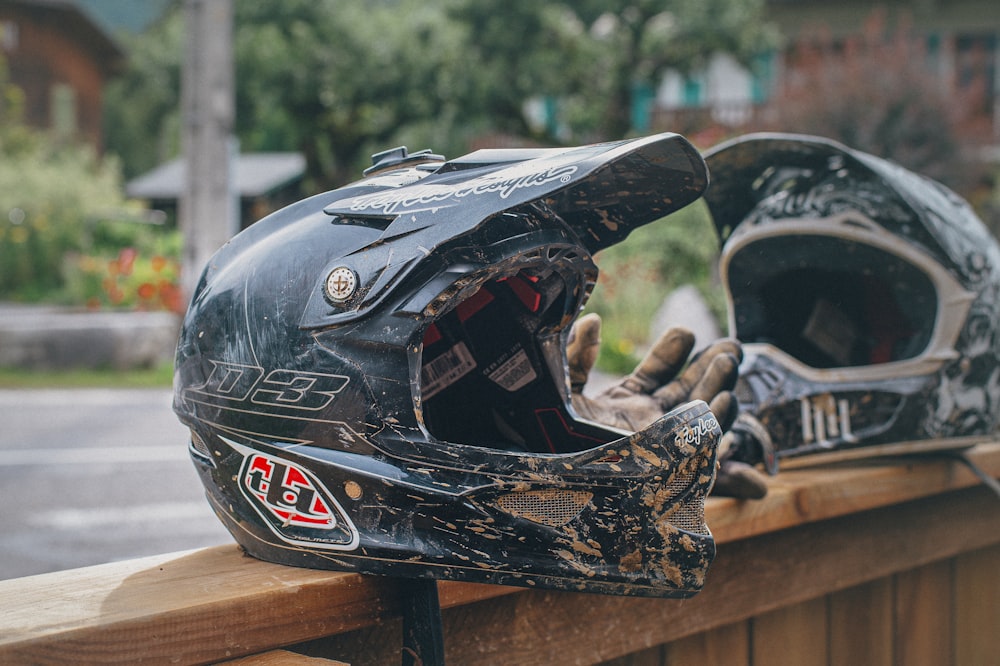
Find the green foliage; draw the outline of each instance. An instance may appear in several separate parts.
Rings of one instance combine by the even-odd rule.
[[[6,389],[47,388],[61,387],[66,388],[170,388],[173,377],[173,362],[167,362],[155,368],[139,368],[126,370],[106,369],[29,370],[0,367],[0,388]]]
[[[697,2],[682,0],[591,0],[572,4],[578,20],[587,26],[587,34],[593,45],[586,52],[591,60],[584,69],[586,76],[575,85],[586,92],[584,103],[599,112],[598,125],[591,129],[602,138],[618,138],[634,132],[632,106],[636,87],[656,88],[664,71],[671,69],[687,72],[705,63],[714,52],[729,53],[747,64],[755,56],[774,47],[778,41],[777,31],[764,20],[764,0],[701,0]]]
[[[374,153],[400,144],[455,156],[482,142],[504,141],[556,145],[620,138],[631,131],[631,92],[638,83],[654,87],[665,67],[692,68],[714,50],[730,51],[745,59],[771,46],[772,33],[762,20],[762,0],[707,0],[697,3],[680,0],[363,0],[266,0],[234,3],[234,55],[236,74],[236,131],[243,151],[297,150],[305,154],[312,191],[355,180]],[[128,72],[108,91],[107,145],[122,158],[129,178],[175,155],[180,141],[178,116],[184,21],[179,2],[168,16],[127,45],[131,54]],[[529,110],[529,100],[549,100],[552,113],[540,123]]]
[[[305,154],[315,189],[343,184],[358,177],[372,154],[402,142],[415,149],[430,147],[413,145],[408,131],[411,125],[446,142],[432,147],[439,151],[459,151],[464,142],[450,138],[461,133],[456,127],[460,114],[455,90],[462,84],[454,80],[452,63],[463,61],[459,31],[444,16],[440,2],[413,0],[374,3],[363,0],[237,4],[235,42],[237,77],[237,126],[244,149],[257,149],[288,141]]]
[[[87,224],[123,206],[118,176],[113,161],[99,162],[91,150],[82,147],[58,145],[41,134],[29,134],[20,127],[14,142],[0,136],[0,296],[30,298],[63,285],[62,262],[66,252],[82,250]]]
[[[715,275],[718,242],[706,207],[699,201],[667,217],[635,230],[624,242],[602,251],[596,258],[600,271],[599,280],[586,310],[602,315],[602,341],[598,364],[601,369],[618,375],[630,372],[635,366],[641,351],[649,344],[650,325],[657,310],[674,289],[689,283],[696,286],[720,321],[724,311],[724,297]]]
[[[587,27],[578,17],[571,6],[561,2],[539,2],[535,0],[481,0],[477,2],[457,0],[448,3],[448,17],[462,29],[462,59],[453,65],[455,79],[463,84],[456,92],[466,115],[479,118],[494,131],[507,136],[525,138],[544,143],[560,142],[568,128],[531,122],[525,112],[525,100],[541,97],[564,100],[572,99],[586,91],[579,84],[596,74],[590,69],[595,61],[595,45],[587,34]]]
[[[128,55],[128,66],[122,74],[113,79],[105,89],[103,120],[107,151],[120,157],[124,178],[131,179],[176,156],[180,151],[180,97],[181,65],[185,48],[183,23],[179,3],[175,3],[173,11],[144,34],[122,36]]]
[[[122,254],[136,253],[130,264],[142,267],[159,255],[164,263],[179,253],[179,242],[159,229],[140,223],[144,210],[123,198],[120,173],[115,159],[99,159],[90,147],[60,141],[48,134],[24,126],[17,108],[21,94],[0,72],[0,118],[4,121],[0,127],[0,299],[27,301],[52,301],[81,305],[119,304],[169,308],[172,304],[151,299],[109,299],[105,287],[118,286],[89,278],[84,266],[107,265]],[[176,278],[158,261],[161,279],[176,282]]]

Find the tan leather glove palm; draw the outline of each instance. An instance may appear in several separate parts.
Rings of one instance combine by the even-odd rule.
[[[633,372],[616,384],[593,397],[582,393],[599,352],[601,321],[597,314],[587,314],[573,325],[567,349],[573,406],[581,416],[604,424],[632,431],[640,430],[680,404],[693,400],[704,400],[716,416],[723,431],[727,431],[736,419],[739,407],[731,391],[736,382],[742,349],[738,341],[726,339],[716,341],[689,360],[695,341],[693,332],[681,327],[670,328],[659,338]],[[747,464],[725,460],[725,452],[720,452],[721,467],[717,476],[715,493],[739,497],[758,498],[766,495],[766,483],[763,476]]]

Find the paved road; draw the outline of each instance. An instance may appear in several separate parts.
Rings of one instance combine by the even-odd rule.
[[[211,511],[187,453],[187,432],[171,411],[169,390],[0,390],[0,580],[231,542],[232,538]],[[595,392],[612,380],[596,372],[587,388]]]
[[[230,537],[212,513],[186,452],[187,432],[171,412],[169,390],[1,390],[0,395],[0,579],[10,578],[230,542]]]

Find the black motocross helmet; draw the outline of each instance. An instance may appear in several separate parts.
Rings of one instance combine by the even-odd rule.
[[[224,246],[206,267],[184,321],[176,356],[174,410],[191,431],[190,453],[215,511],[239,543],[254,557],[286,564],[410,577],[455,579],[642,596],[688,596],[700,590],[715,549],[702,509],[715,475],[719,423],[703,401],[686,402],[639,433],[625,432],[580,419],[571,407],[565,351],[568,332],[597,280],[594,253],[625,238],[633,230],[699,199],[708,182],[703,160],[688,142],[676,134],[568,149],[482,150],[454,160],[398,149],[378,155],[363,180],[304,200],[255,223]]]
[[[730,334],[742,341],[745,355],[736,392],[743,411],[732,435],[745,448],[736,456],[776,469],[778,459],[820,453],[799,462],[968,446],[993,434],[1000,416],[1000,247],[964,200],[942,185],[884,160],[819,137],[760,133],[732,140],[705,153],[714,180],[706,198],[722,245],[720,270],[728,301]]]

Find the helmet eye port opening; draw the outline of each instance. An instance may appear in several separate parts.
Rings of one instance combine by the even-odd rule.
[[[747,245],[732,256],[728,266],[728,281],[737,335],[744,343],[768,343],[810,367],[818,369],[862,367],[915,359],[930,347],[939,313],[939,299],[934,281],[919,267],[892,252],[842,238],[804,235],[773,236]]]
[[[581,305],[582,285],[588,280],[583,272],[544,265],[529,264],[514,272],[493,277],[433,321],[424,331],[418,388],[424,426],[432,437],[440,441],[514,452],[556,453],[583,450],[604,442],[588,436],[580,440],[570,420],[560,336]]]

